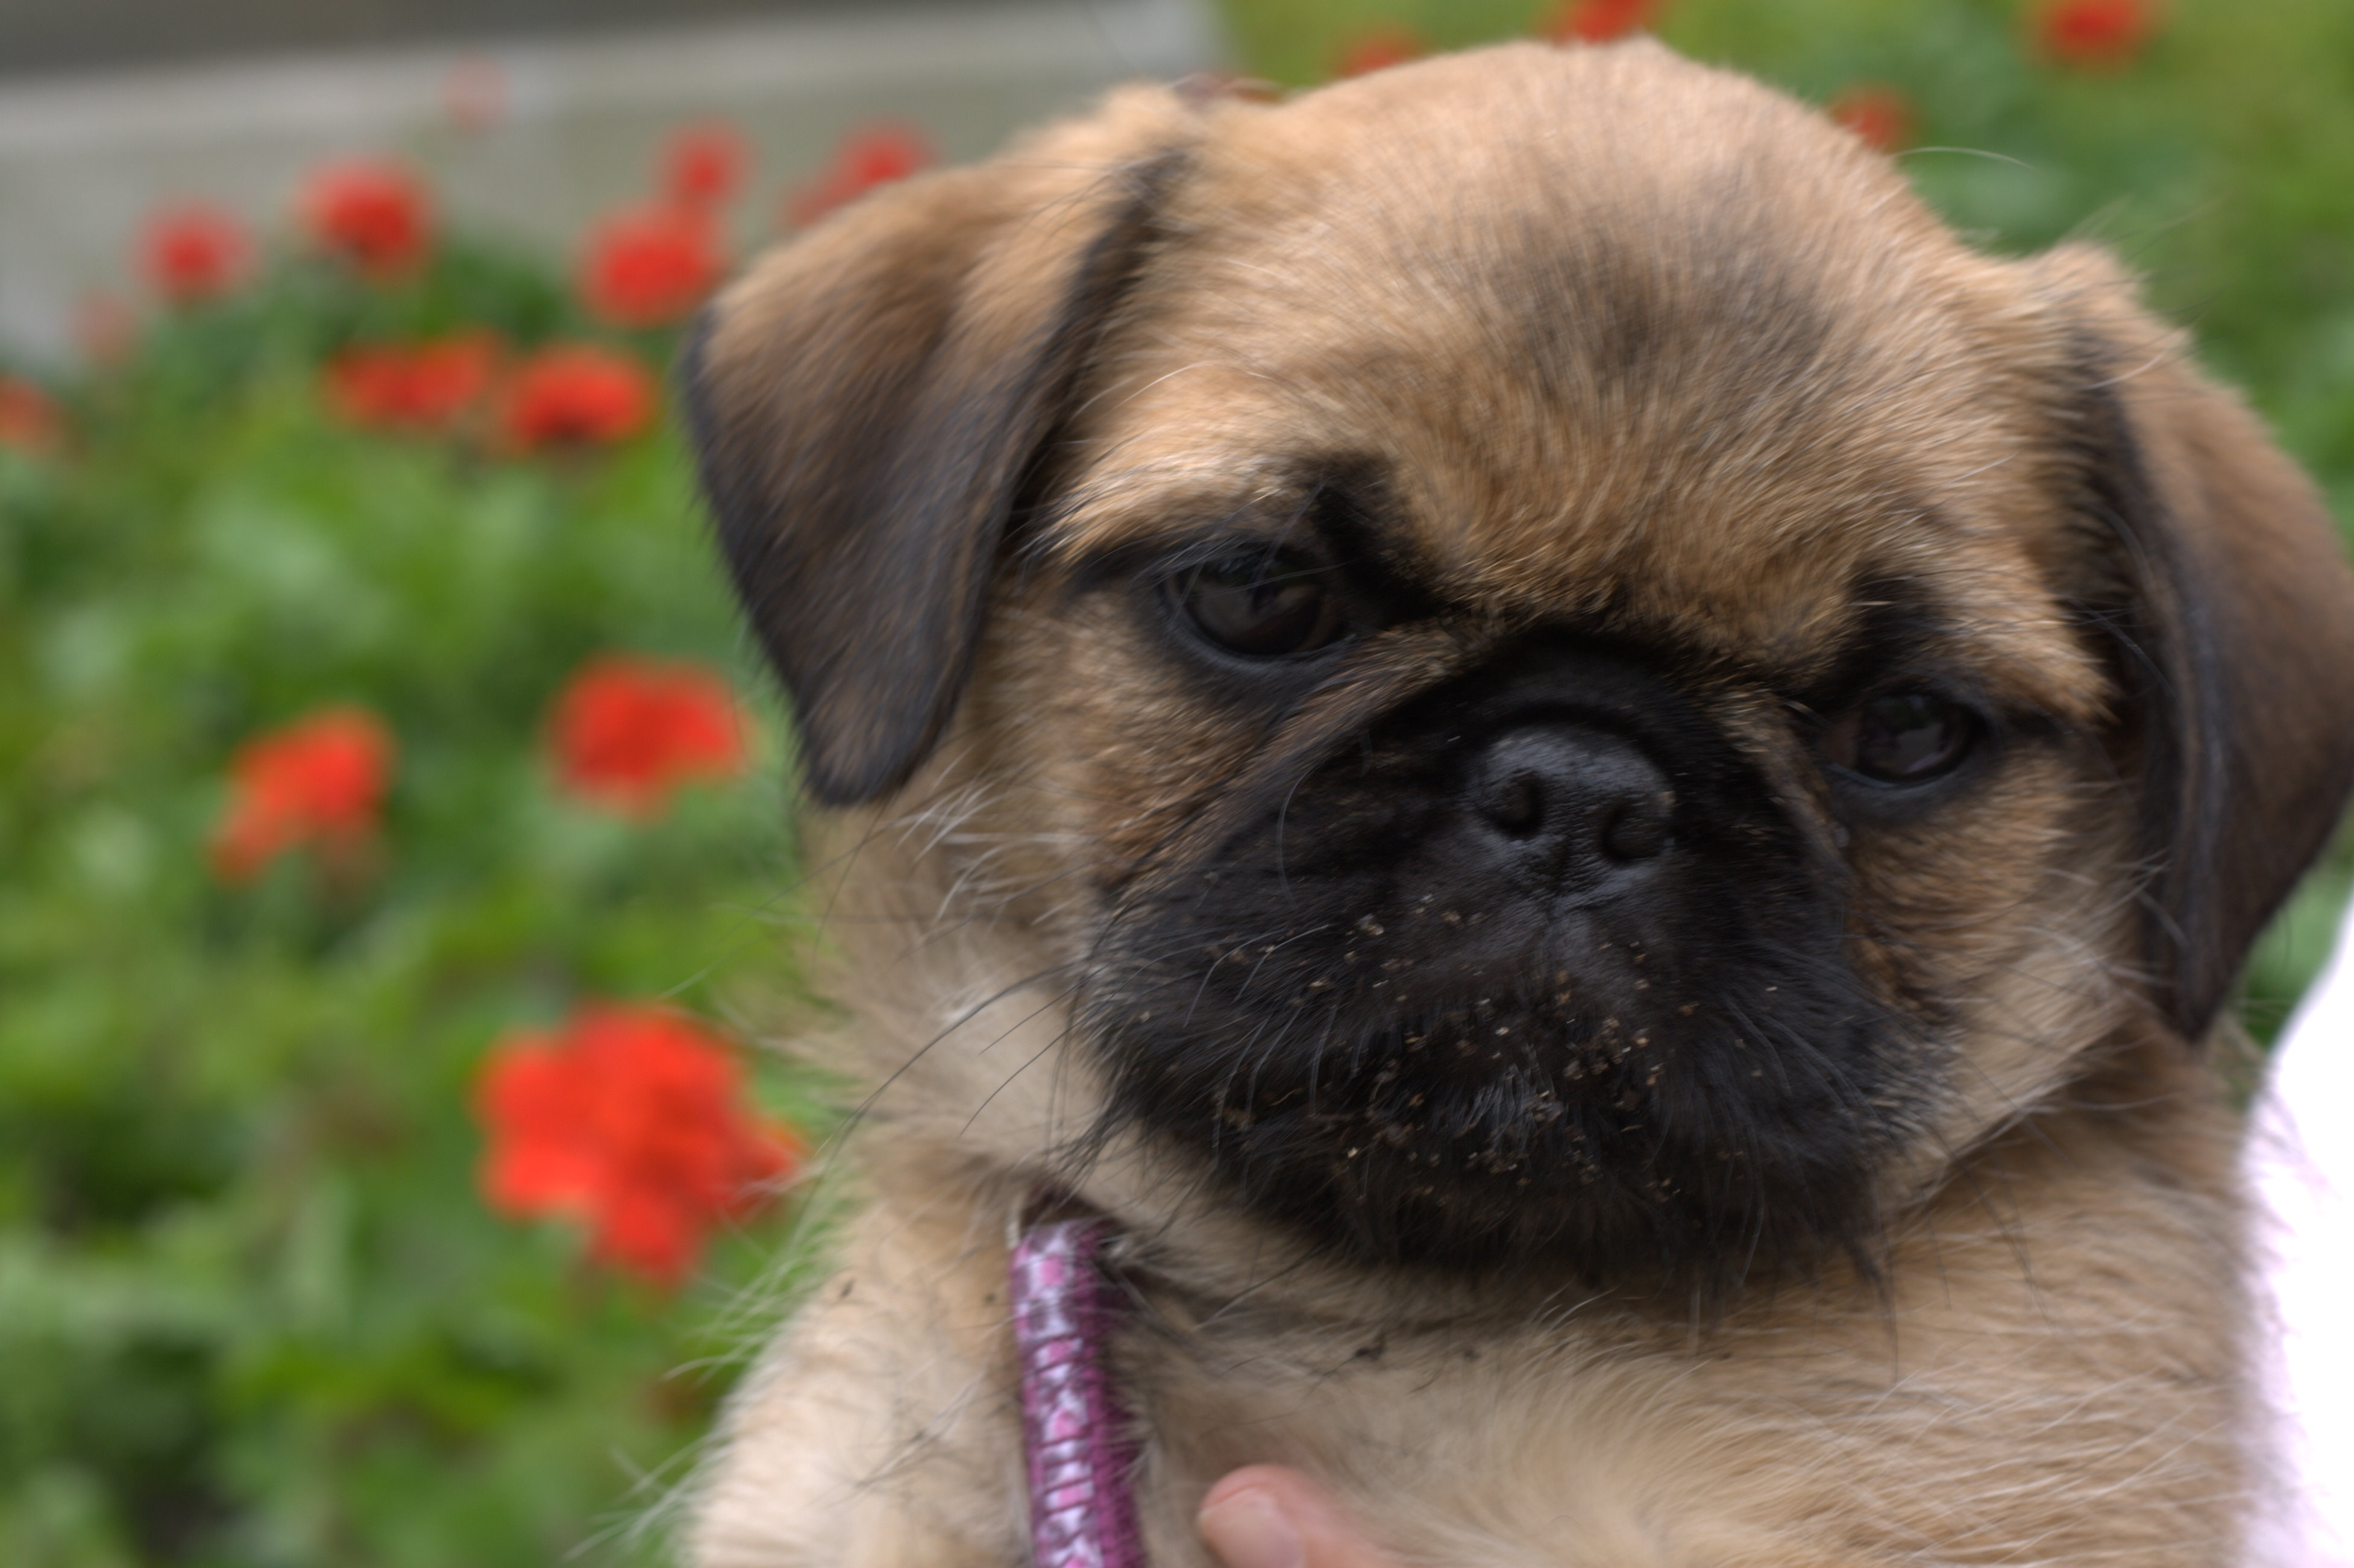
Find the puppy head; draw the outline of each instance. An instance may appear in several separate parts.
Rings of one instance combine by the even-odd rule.
[[[2107,1041],[2206,1032],[2253,938],[2333,824],[2354,766],[2354,595],[2316,498],[2237,404],[2200,379],[2095,251],[2002,262],[1965,249],[1861,143],[1768,90],[1640,44],[1589,50],[1520,46],[1384,72],[1275,106],[1134,91],[989,164],[883,193],[764,262],[721,301],[686,366],[707,487],[748,608],[793,698],[810,792],[826,805],[907,812],[959,792],[959,825],[927,852],[951,919],[985,913],[1046,956],[1110,1128],[1137,1134],[1257,1213],[1376,1262],[1565,1258],[1585,1272],[1726,1269],[1866,1240],[1878,1214],[2063,1086]]]

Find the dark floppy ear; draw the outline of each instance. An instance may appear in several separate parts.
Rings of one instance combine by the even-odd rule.
[[[873,800],[898,789],[939,740],[968,680],[1001,540],[1043,446],[1062,417],[1092,344],[1137,272],[1150,238],[1157,199],[1197,122],[1191,109],[1167,91],[1135,88],[1113,95],[1095,118],[1048,130],[989,163],[888,186],[763,260],[712,305],[681,363],[704,486],[745,608],[794,702],[805,785],[820,802],[840,806]]]
[[[2037,264],[2064,295],[2083,379],[2076,400],[2084,508],[2111,547],[2116,593],[2093,592],[2091,609],[2119,641],[2140,797],[2137,838],[2145,875],[2145,943],[2158,1008],[2176,1029],[2193,1040],[2207,1031],[2256,938],[2334,830],[2354,776],[2354,587],[2333,522],[2313,487],[2238,399],[2203,378],[2187,362],[2181,338],[2144,313],[2115,261],[2091,247],[2067,247]]]

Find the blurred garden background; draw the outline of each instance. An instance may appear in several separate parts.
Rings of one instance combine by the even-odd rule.
[[[1640,28],[1809,98],[1890,154],[1954,223],[2005,251],[2084,234],[2115,246],[2354,520],[2354,7],[2335,0],[1235,0],[1173,50],[1126,49],[976,108],[925,85],[750,124],[713,106],[635,112],[630,143],[598,164],[606,195],[558,238],[497,217],[536,197],[500,57],[449,48],[436,60],[438,116],[365,146],[341,142],[213,191],[143,189],[93,263],[0,348],[0,1564],[487,1565],[662,1561],[663,1510],[733,1379],[823,1241],[796,1213],[790,1179],[830,1128],[826,1091],[764,1046],[822,1014],[800,969],[818,931],[801,897],[783,718],[716,572],[663,376],[680,323],[752,250],[977,140],[1131,71],[1216,64],[1287,87],[1508,36],[1602,40]],[[2341,847],[2264,943],[2245,1012],[2269,1032],[2324,954],[2354,863]],[[917,51],[990,17],[952,7],[900,18]],[[0,79],[0,143],[42,91]],[[1019,26],[1097,26],[1089,5],[1064,0]],[[0,230],[39,217],[2,182]]]

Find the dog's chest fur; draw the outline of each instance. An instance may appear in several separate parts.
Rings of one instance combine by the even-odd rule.
[[[1191,1520],[1210,1483],[1236,1466],[1274,1460],[1310,1467],[1402,1562],[1596,1568],[1730,1568],[1736,1564],[2115,1561],[2154,1565],[2231,1561],[2246,1475],[2242,1473],[2236,1205],[2227,1171],[2232,1123],[2186,1084],[2129,1109],[2094,1111],[1988,1150],[1947,1200],[1920,1216],[1886,1261],[1883,1287],[1844,1278],[1802,1283],[1702,1323],[1673,1304],[1491,1287],[1437,1289],[1402,1311],[1368,1312],[1361,1281],[1286,1268],[1263,1280],[1139,1242],[1126,1247],[1135,1305],[1112,1347],[1121,1391],[1144,1443],[1137,1495],[1153,1563],[1206,1564]],[[843,1271],[822,1287],[761,1370],[703,1507],[696,1544],[705,1565],[1002,1568],[1027,1560],[1019,1418],[1005,1305],[1003,1235],[1018,1192],[937,1172],[859,1213]],[[886,1192],[913,1173],[893,1158],[879,1167]]]

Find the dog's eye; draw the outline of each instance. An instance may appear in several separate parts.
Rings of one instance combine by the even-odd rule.
[[[1218,560],[1178,575],[1172,586],[1179,604],[1195,627],[1213,642],[1232,652],[1255,657],[1276,657],[1311,651],[1333,641],[1343,627],[1339,599],[1320,575],[1269,554]]]
[[[1952,771],[1967,754],[1978,733],[1978,717],[1965,706],[1926,691],[1903,691],[1872,698],[1831,723],[1823,733],[1821,747],[1827,759],[1843,769],[1880,783],[1900,785],[1925,783]]]

